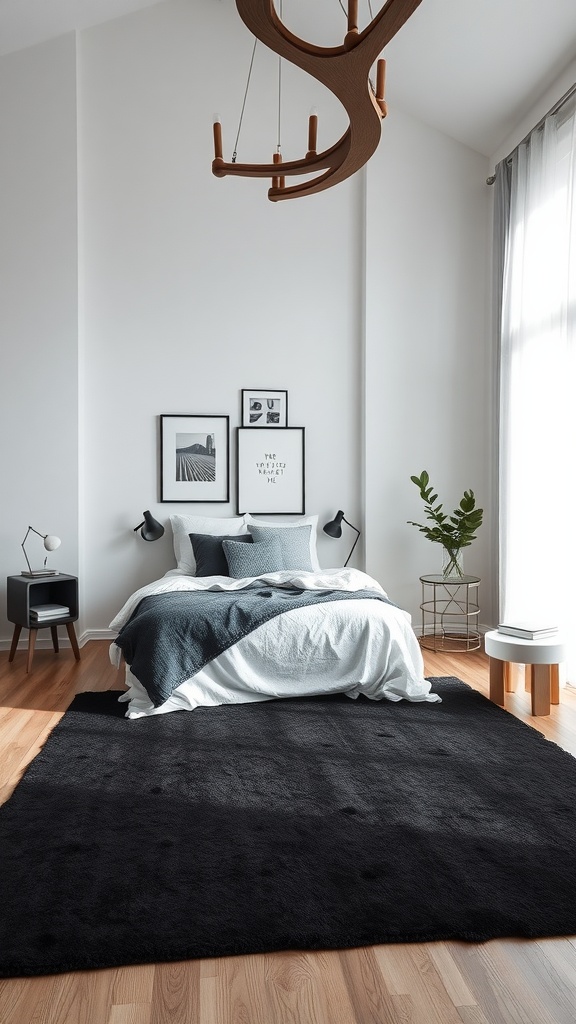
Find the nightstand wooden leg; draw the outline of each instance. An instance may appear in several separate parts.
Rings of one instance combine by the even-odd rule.
[[[497,704],[504,707],[505,703],[504,662],[494,658],[489,658],[489,663],[490,699]]]
[[[73,623],[66,623],[66,627],[75,658],[77,661],[81,661],[79,649]]]
[[[16,651],[18,642],[22,628],[23,627],[19,625],[15,625],[13,635],[9,656],[9,662],[13,661]]]
[[[559,672],[559,664],[550,665],[550,699],[552,704],[560,704]]]
[[[57,629],[57,625],[51,625],[50,628],[51,632],[54,651],[55,653],[59,653],[59,646]]]
[[[504,662],[504,683],[506,692],[515,692],[515,667],[512,663]]]
[[[533,675],[534,665],[526,664],[524,668],[525,676],[525,691],[531,694],[533,686]]]
[[[35,644],[37,635],[37,629],[31,628],[29,630],[29,636],[28,653],[26,671],[30,672],[32,664],[34,653]]]
[[[532,715],[537,716],[550,715],[550,692],[551,686],[550,665],[532,665],[532,682],[531,705]]]

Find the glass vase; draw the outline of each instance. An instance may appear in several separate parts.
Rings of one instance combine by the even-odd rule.
[[[463,561],[463,548],[448,548],[442,547],[442,575],[444,579],[458,579],[462,578],[464,574]]]

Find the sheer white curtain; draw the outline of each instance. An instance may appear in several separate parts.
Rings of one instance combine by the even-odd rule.
[[[568,641],[567,679],[576,683],[576,104],[573,99],[535,131],[498,170],[509,183],[508,201],[503,204],[506,219],[502,285],[500,373],[500,618],[560,624]]]

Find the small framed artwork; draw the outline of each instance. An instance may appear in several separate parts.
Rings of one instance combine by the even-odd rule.
[[[168,414],[160,416],[161,486],[160,502],[229,502],[229,417],[225,415],[185,415]]]
[[[287,391],[283,390],[279,391],[262,389],[242,389],[242,426],[247,427],[255,427],[280,428],[287,427]]]
[[[297,427],[252,429],[239,427],[237,433],[237,514],[249,512],[253,514],[305,514],[305,428]]]

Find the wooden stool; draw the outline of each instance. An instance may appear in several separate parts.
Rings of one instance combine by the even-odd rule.
[[[541,716],[550,714],[550,704],[559,704],[559,665],[565,658],[564,645],[558,636],[535,640],[528,640],[509,636],[494,630],[484,634],[485,653],[489,656],[490,674],[490,699],[501,706],[505,707],[505,692],[512,690],[511,677],[511,664],[526,664],[530,682],[532,715]]]

